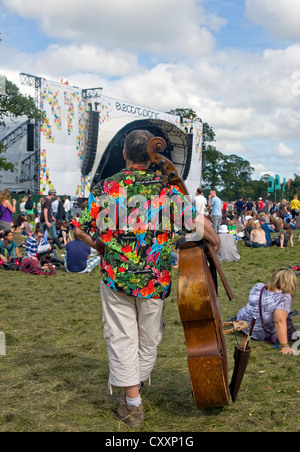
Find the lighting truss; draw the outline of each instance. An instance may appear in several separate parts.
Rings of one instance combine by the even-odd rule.
[[[27,178],[27,180],[34,180],[34,188],[35,194],[40,194],[40,162],[41,140],[40,131],[41,121],[35,120],[35,127],[34,154],[28,158],[21,164],[24,171],[24,175],[23,176]],[[42,78],[32,75],[24,73],[20,74],[21,83],[27,86],[35,88],[35,102],[36,106],[40,111],[41,105],[41,86]]]
[[[97,98],[101,97],[103,89],[104,88],[99,87],[97,88],[83,89],[82,92],[82,96],[84,99],[93,98]]]

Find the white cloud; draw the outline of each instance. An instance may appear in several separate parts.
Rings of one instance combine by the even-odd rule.
[[[92,45],[78,45],[60,46],[56,44],[51,46],[45,51],[40,53],[34,57],[38,61],[37,68],[40,72],[46,67],[51,67],[53,72],[60,73],[75,73],[83,69],[87,72],[98,74],[103,74],[107,77],[119,75],[120,77],[139,70],[138,59],[136,55],[119,50],[109,52],[101,48],[98,48]]]
[[[34,54],[19,53],[15,53],[13,61],[10,61],[10,65],[21,68],[26,72],[34,72],[41,75],[46,71],[56,76],[62,74],[72,74],[83,70],[90,73],[99,74],[108,77],[112,77],[116,76],[121,77],[140,70],[137,55],[117,49],[113,51],[107,51],[99,47],[92,45],[61,45],[55,44],[42,51]],[[2,51],[2,64],[11,59],[11,50]]]
[[[278,156],[287,158],[292,157],[294,157],[299,151],[290,147],[289,147],[283,143],[280,143],[279,145],[275,147],[275,152]]]
[[[87,43],[93,42],[107,49],[120,48],[130,52],[145,52],[163,57],[167,56],[176,60],[180,56],[190,57],[199,56],[211,51],[214,45],[214,39],[208,28],[214,30],[219,29],[227,22],[215,15],[206,16],[202,7],[202,1],[192,0],[152,0],[148,2],[142,2],[138,0],[88,0],[84,2],[75,2],[71,0],[42,0],[33,0],[29,2],[25,0],[1,0],[7,9],[17,13],[23,17],[37,20],[45,33],[49,36],[74,42]]]
[[[266,174],[269,174],[270,176],[275,177],[275,173],[271,171],[268,171],[267,167],[263,164],[259,163],[254,163],[252,166],[254,167],[255,171],[257,177],[260,178]]]
[[[288,39],[300,39],[300,7],[299,0],[246,0],[246,12],[248,16],[253,22],[266,28],[274,37]]]

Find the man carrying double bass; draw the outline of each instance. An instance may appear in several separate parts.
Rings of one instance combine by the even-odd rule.
[[[124,388],[126,397],[120,402],[117,417],[132,427],[141,427],[144,419],[141,391],[142,383],[150,378],[157,356],[157,348],[163,338],[164,324],[163,315],[164,303],[171,291],[171,250],[173,225],[184,232],[195,230],[218,251],[220,239],[204,216],[196,216],[194,208],[176,186],[169,185],[165,178],[149,170],[150,162],[148,146],[153,137],[150,132],[143,130],[136,130],[127,137],[123,154],[126,161],[126,169],[99,184],[91,193],[88,204],[79,222],[75,235],[103,255],[102,267],[101,298],[103,311],[104,337],[107,344],[109,363],[109,385]]]

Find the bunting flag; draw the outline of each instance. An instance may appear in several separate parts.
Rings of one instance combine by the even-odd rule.
[[[284,178],[283,181],[283,185],[282,192],[285,192],[286,178]]]
[[[274,193],[275,185],[275,181],[273,177],[269,177],[269,180],[268,193]]]
[[[275,175],[275,182],[276,182],[275,187],[276,191],[278,189],[281,189],[280,177],[279,175]]]

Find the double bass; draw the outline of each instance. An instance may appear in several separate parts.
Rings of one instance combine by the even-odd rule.
[[[219,308],[216,285],[213,276],[215,268],[221,277],[229,298],[233,299],[233,295],[218,260],[214,249],[208,241],[194,242],[187,242],[181,245],[179,253],[178,288],[178,307],[184,330],[187,352],[189,370],[191,383],[195,402],[198,408],[207,408],[229,406],[230,396],[228,377],[227,354],[224,331]],[[173,163],[162,155],[166,147],[166,142],[162,138],[156,137],[149,142],[148,151],[151,161],[157,165],[167,176],[169,184],[178,186],[184,195],[189,195],[183,180],[180,177]]]

